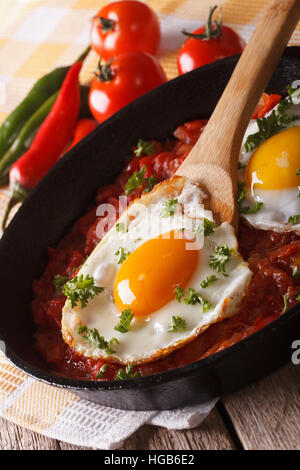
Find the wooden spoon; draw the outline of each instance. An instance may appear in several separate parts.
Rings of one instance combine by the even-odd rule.
[[[237,65],[204,131],[188,156],[178,170],[176,174],[190,178],[200,184],[210,197],[209,204],[218,223],[227,221],[237,228],[238,224],[238,212],[236,202],[238,160],[243,137],[254,110],[270,79],[284,49],[300,17],[300,0],[274,0],[264,10],[256,28]]]

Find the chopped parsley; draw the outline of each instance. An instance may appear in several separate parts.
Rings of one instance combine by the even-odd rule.
[[[231,257],[232,251],[227,245],[223,245],[225,246],[217,246],[215,249],[215,254],[210,256],[209,266],[211,267],[218,272],[224,274],[222,275],[226,275],[226,265]]]
[[[295,266],[293,270],[292,275],[293,278],[300,277],[300,270],[298,266]]]
[[[296,215],[290,216],[288,219],[288,223],[292,225],[293,225],[297,224],[300,218],[300,214],[298,214]]]
[[[146,171],[146,167],[144,164],[141,169],[139,171],[135,171],[132,175],[128,180],[125,187],[125,194],[128,195],[138,188],[142,187],[142,186],[146,181],[145,176],[144,178]]]
[[[193,232],[196,235],[204,235],[204,237],[211,235],[215,230],[217,227],[217,225],[213,222],[206,218],[204,218],[203,221],[202,221],[194,227]]]
[[[292,115],[287,113],[287,111],[293,104],[291,95],[295,89],[288,88],[288,97],[283,100],[278,104],[277,109],[272,111],[269,115],[256,120],[259,129],[257,133],[249,135],[245,143],[245,151],[248,152],[252,151],[260,145],[264,141],[268,139],[276,134],[283,129],[289,124],[299,118],[300,116],[294,114]]]
[[[87,274],[85,277],[81,273],[80,277],[76,276],[65,284],[62,291],[65,296],[70,300],[72,308],[73,308],[80,302],[82,309],[87,305],[89,300],[100,294],[104,289],[104,287],[99,287],[95,285],[94,278]]]
[[[119,256],[118,263],[118,264],[122,264],[130,254],[127,250],[122,247],[121,247],[115,252],[115,256]]]
[[[175,290],[176,295],[175,297],[178,302],[180,302],[182,298],[184,295],[184,289],[180,286],[176,287]]]
[[[121,314],[119,323],[114,327],[115,330],[121,332],[121,333],[125,333],[129,331],[130,329],[130,324],[132,320],[134,315],[131,313],[131,309],[128,308],[128,309],[123,310]]]
[[[251,214],[256,213],[260,210],[263,205],[263,201],[256,201],[254,206],[251,209],[249,206],[245,206],[242,204],[244,201],[246,197],[246,192],[244,183],[239,182],[238,185],[238,189],[237,202],[239,210],[240,213],[245,214]]]
[[[145,155],[149,156],[154,154],[155,152],[155,142],[146,141],[142,139],[139,139],[137,143],[137,146],[134,152],[137,157],[139,157],[143,155]]]
[[[202,288],[206,288],[219,279],[217,278],[219,277],[214,276],[216,275],[212,275],[210,276],[209,276],[200,283],[200,285]]]
[[[179,316],[172,316],[172,319],[169,325],[168,331],[171,332],[184,332],[186,329],[187,328],[186,321]]]
[[[200,304],[202,307],[203,312],[210,310],[212,306],[210,302],[200,295],[200,293],[196,292],[196,290],[192,288],[188,288],[187,291],[187,295],[184,301],[185,304],[192,305]]]
[[[296,171],[296,176],[300,176],[300,169],[299,167]]]
[[[121,232],[125,232],[127,231],[125,227],[125,224],[121,222],[120,222],[116,224],[116,231]]]
[[[299,303],[300,299],[300,295],[299,294],[296,298],[296,299]]]
[[[153,191],[152,190],[158,182],[158,179],[153,175],[149,176],[151,177],[145,179],[147,185],[143,192],[143,193],[147,193],[151,191]]]
[[[105,340],[105,338],[99,334],[99,332],[96,328],[90,329],[85,325],[83,326],[79,326],[78,329],[78,334],[88,343],[100,349],[105,351],[108,355],[113,353],[115,352],[111,347],[111,345],[115,343],[119,344],[118,340],[116,338],[112,338],[109,342]]]
[[[125,187],[125,194],[128,195],[132,193],[135,189],[142,188],[145,184],[145,188],[143,192],[143,193],[150,192],[158,182],[157,178],[153,175],[152,174],[149,178],[145,178],[146,168],[144,164],[141,169],[139,171],[135,171],[132,175],[128,180]]]
[[[98,374],[97,374],[96,378],[104,378],[104,375],[105,373],[108,369],[108,364],[104,364],[100,369]]]
[[[178,201],[178,199],[173,199],[171,198],[163,204],[162,214],[161,212],[162,217],[167,217],[174,216],[174,215],[176,212]]]
[[[284,295],[283,296],[284,307],[282,313],[283,315],[288,309],[288,299],[286,294]]]
[[[69,278],[66,276],[56,275],[54,278],[53,283],[56,291],[59,292],[60,292],[62,288],[68,280]]]
[[[128,364],[125,369],[121,368],[118,371],[115,377],[115,380],[126,380],[130,379],[139,378],[140,376],[139,372],[137,370],[135,373],[133,372],[134,364]]]

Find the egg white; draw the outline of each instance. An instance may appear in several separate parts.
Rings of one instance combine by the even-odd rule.
[[[291,215],[300,214],[300,199],[297,197],[299,192],[297,187],[278,190],[266,190],[255,187],[254,189],[246,191],[245,206],[253,207],[256,202],[264,202],[258,212],[251,214],[241,214],[253,227],[264,230],[285,231],[300,231],[300,223],[293,225],[289,224],[288,220]],[[249,135],[254,134],[259,130],[256,120],[251,120],[248,126],[244,136],[239,159],[240,164],[245,167],[249,161],[255,150],[250,152],[245,152],[244,145]],[[300,115],[299,92],[298,90],[292,95],[293,105],[287,110],[287,114],[293,115],[295,114]],[[244,167],[238,171],[238,179],[242,183],[245,169]],[[300,126],[300,119],[292,122],[285,127],[288,128],[296,126]],[[265,115],[270,116],[271,112],[277,109],[278,105]]]
[[[115,225],[96,247],[78,273],[93,276],[97,285],[105,287],[104,291],[92,299],[84,309],[79,305],[72,308],[69,299],[64,305],[62,319],[62,332],[64,340],[81,355],[96,359],[103,358],[107,361],[117,362],[125,364],[147,362],[165,355],[193,339],[213,323],[236,313],[252,273],[237,251],[237,241],[231,226],[224,222],[212,235],[205,237],[199,263],[190,281],[188,286],[201,293],[213,306],[209,311],[203,312],[201,305],[187,305],[174,299],[147,317],[141,318],[133,318],[128,332],[122,333],[113,329],[119,321],[120,313],[113,301],[113,287],[115,277],[120,265],[115,254],[120,246],[131,252],[148,240],[168,231],[185,228],[190,230],[205,217],[213,221],[211,212],[203,209],[204,194],[196,184],[181,177],[174,177],[173,179],[160,184],[153,193],[147,194],[132,204],[117,222],[126,225],[127,232],[118,232]],[[85,341],[78,332],[79,325],[85,325],[91,329],[95,328],[108,341],[112,338],[116,338],[120,344],[113,344],[114,353],[109,355],[104,351]],[[234,250],[226,267],[226,277],[214,271],[209,265],[209,259],[218,245],[226,245]],[[171,217],[161,217],[163,204],[171,198],[178,198],[177,212]],[[183,332],[172,332],[168,331],[172,317],[178,315],[186,321],[187,329]],[[200,282],[212,274],[216,274],[219,279],[205,289],[200,287]],[[147,220],[151,220],[150,231],[146,230]]]

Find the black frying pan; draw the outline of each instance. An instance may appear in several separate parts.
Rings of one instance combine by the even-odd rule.
[[[111,183],[121,170],[132,147],[140,137],[147,139],[163,139],[169,136],[178,124],[197,118],[207,118],[212,112],[239,58],[231,57],[206,66],[169,82],[153,91],[126,107],[98,128],[69,152],[43,180],[27,199],[9,226],[0,243],[0,288],[1,310],[0,327],[1,335],[0,346],[13,363],[31,376],[50,384],[66,388],[91,401],[113,407],[139,410],[172,408],[188,404],[199,403],[213,397],[229,393],[263,376],[290,360],[292,342],[300,337],[300,305],[295,307],[280,318],[253,335],[220,353],[183,367],[149,377],[123,382],[90,382],[73,380],[56,376],[50,373],[35,349],[34,332],[30,309],[33,281],[41,275],[47,259],[45,248],[56,244],[85,210],[99,186]],[[268,91],[284,94],[286,85],[300,78],[300,47],[287,49],[269,84]]]

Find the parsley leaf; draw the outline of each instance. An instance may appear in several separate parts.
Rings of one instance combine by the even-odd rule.
[[[87,305],[89,300],[100,294],[104,289],[104,287],[95,286],[94,278],[87,274],[84,278],[82,273],[80,276],[76,276],[65,284],[62,292],[70,301],[73,309],[80,301],[82,309]]]
[[[115,252],[115,256],[119,256],[118,264],[122,264],[130,254],[127,250],[122,247],[121,247]]]
[[[214,255],[210,255],[210,259],[209,266],[211,267],[218,272],[224,274],[222,275],[226,275],[226,265],[230,258],[232,251],[227,245],[223,245],[225,246],[217,246],[215,249],[215,253]]]
[[[169,325],[168,332],[184,332],[186,329],[187,328],[186,321],[179,316],[172,316],[172,319]]]
[[[296,171],[296,176],[300,176],[300,169],[299,167]]]
[[[125,224],[121,222],[120,222],[116,224],[116,231],[121,232],[125,232],[129,230],[126,230],[125,225]]]
[[[130,329],[130,324],[132,320],[134,315],[131,313],[131,309],[128,308],[128,309],[123,310],[121,314],[119,323],[114,327],[115,330],[121,332],[121,333],[125,333],[129,331]]]
[[[243,206],[242,202],[243,203],[246,197],[246,194],[245,185],[246,184],[238,182],[238,189],[237,202],[240,214],[250,214],[257,213],[263,205],[263,201],[256,201],[252,209],[248,206]]]
[[[204,218],[203,221],[202,221],[194,227],[193,231],[195,235],[199,234],[200,235],[204,234],[204,237],[211,235],[215,230],[217,227],[217,225],[213,222],[206,218]]]
[[[219,277],[214,276],[216,275],[212,275],[210,276],[209,276],[200,283],[200,285],[202,288],[206,288],[219,279],[217,278]]]
[[[59,292],[60,292],[65,283],[67,282],[69,278],[66,276],[56,275],[54,278],[53,283],[56,291]]]
[[[143,193],[147,193],[151,191],[153,191],[152,190],[158,182],[158,179],[153,175],[149,176],[151,177],[145,179],[147,185],[143,192]]]
[[[135,171],[132,175],[128,180],[125,187],[125,194],[128,195],[132,193],[135,189],[142,187],[146,180],[144,177],[146,172],[146,167],[144,164],[141,169],[139,171]]]
[[[108,369],[108,364],[104,364],[100,369],[98,374],[97,374],[96,378],[104,378],[104,375],[105,373]]]
[[[141,169],[139,171],[135,171],[132,175],[128,180],[125,187],[125,194],[128,195],[138,188],[140,188],[144,185],[147,185],[146,186],[143,192],[144,193],[150,192],[158,182],[157,178],[153,175],[152,174],[149,178],[145,178],[146,168],[144,164]]]
[[[264,141],[268,139],[276,134],[281,130],[285,128],[288,124],[294,121],[300,117],[299,115],[292,115],[287,113],[287,111],[293,104],[291,94],[293,91],[292,89],[288,89],[289,96],[281,101],[277,106],[277,110],[273,110],[269,115],[256,120],[259,130],[257,133],[249,135],[245,143],[245,151],[248,152],[252,151],[260,145]]]
[[[175,213],[177,208],[178,200],[179,199],[173,199],[171,198],[163,204],[163,207],[161,215],[163,217],[167,217],[174,216]]]
[[[188,288],[187,291],[187,296],[184,300],[184,303],[189,305],[193,305],[200,304],[202,307],[203,312],[210,310],[212,306],[210,302],[201,296],[200,293],[196,292],[194,288]]]
[[[283,296],[284,307],[283,310],[281,314],[284,314],[288,309],[288,299],[286,294],[284,295]]]
[[[293,225],[297,224],[300,218],[300,214],[298,214],[296,215],[290,216],[288,219],[288,223],[292,225]]]
[[[100,349],[105,351],[108,355],[113,353],[115,352],[111,347],[112,344],[117,342],[119,341],[115,339],[117,338],[112,338],[108,343],[103,336],[100,336],[99,332],[96,328],[90,329],[85,325],[83,326],[79,326],[78,329],[78,334],[88,343]]]
[[[137,143],[137,147],[134,152],[137,157],[140,157],[141,155],[145,155],[149,156],[154,154],[155,152],[155,142],[151,142],[143,140],[144,139],[139,139]]]
[[[180,286],[176,287],[175,290],[176,295],[175,297],[178,302],[180,302],[182,297],[184,296],[184,289]]]
[[[139,372],[137,370],[134,374],[133,370],[134,366],[133,364],[128,364],[125,369],[125,370],[121,368],[118,371],[118,372],[115,377],[115,380],[126,380],[130,379],[139,378],[140,376]]]
[[[295,266],[293,270],[292,275],[293,278],[300,277],[300,270],[298,266]]]

